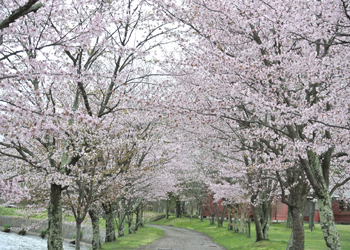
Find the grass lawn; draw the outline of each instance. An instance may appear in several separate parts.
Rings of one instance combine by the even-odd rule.
[[[139,227],[138,231],[134,234],[128,234],[128,228],[126,223],[125,225],[125,236],[118,238],[115,242],[102,244],[102,250],[117,249],[126,249],[137,248],[148,244],[152,242],[157,239],[161,238],[165,234],[162,230],[155,228],[147,226],[143,227]],[[17,208],[10,208],[0,207],[0,215],[9,216],[18,216],[22,217],[23,215],[20,213],[16,212]],[[155,213],[147,212],[143,214],[146,222],[153,219],[160,214]],[[43,213],[35,214],[29,218],[42,219],[46,219],[48,214],[44,212]],[[75,221],[73,216],[64,215],[64,220],[67,221],[73,222]],[[99,221],[100,228],[105,228],[105,220],[101,217]]]
[[[101,250],[123,249],[128,249],[135,248],[149,244],[155,240],[160,238],[165,235],[164,231],[163,231],[159,229],[148,226],[143,227],[139,228],[136,234],[127,234],[126,233],[124,237],[116,238],[118,239],[114,242],[108,243],[103,244]]]
[[[262,242],[255,242],[255,227],[253,221],[251,224],[251,238],[247,238],[245,234],[240,234],[227,230],[227,222],[221,229],[214,225],[209,225],[208,219],[201,222],[197,219],[190,220],[189,218],[177,218],[171,217],[168,219],[162,219],[153,223],[160,225],[172,225],[176,227],[183,227],[202,232],[208,235],[217,243],[223,246],[228,250],[236,250],[240,249],[245,250],[270,250],[274,249],[276,250],[285,249],[292,229],[285,228],[285,223],[275,224],[271,224],[269,234],[269,240]],[[310,250],[327,250],[322,234],[322,232],[319,224],[316,224],[316,228],[311,233],[307,224],[305,224],[305,249]],[[342,249],[350,249],[350,225],[337,225],[337,228],[340,234]]]

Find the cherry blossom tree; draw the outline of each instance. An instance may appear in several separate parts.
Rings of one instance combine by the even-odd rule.
[[[341,168],[347,173],[348,166],[346,125],[348,113],[346,88],[348,79],[346,68],[348,57],[345,47],[348,32],[347,1],[328,1],[208,1],[183,1],[177,6],[169,1],[163,1],[165,13],[171,18],[175,18],[184,24],[185,36],[179,35],[184,54],[178,62],[177,68],[169,66],[169,72],[173,72],[181,84],[176,94],[183,111],[188,113],[187,118],[202,114],[202,122],[207,124],[222,119],[233,132],[242,129],[244,136],[235,138],[242,141],[245,147],[255,149],[254,157],[259,165],[270,171],[285,171],[297,164],[299,178],[305,174],[317,197],[320,210],[321,224],[327,247],[331,249],[340,249],[339,237],[335,226],[331,203],[331,195],[336,188],[344,184],[349,180],[349,175],[339,179],[330,187],[330,179],[335,169]],[[180,95],[183,90],[190,92],[190,95]],[[291,249],[301,249],[299,245]]]
[[[62,193],[83,174],[81,160],[91,161],[98,158],[99,152],[110,152],[128,140],[120,136],[111,141],[107,132],[113,130],[114,135],[125,133],[129,120],[142,119],[143,112],[127,116],[129,110],[141,109],[151,102],[152,97],[146,86],[148,77],[153,71],[145,64],[149,62],[147,57],[150,51],[163,43],[162,37],[166,32],[163,21],[157,20],[147,2],[142,0],[116,2],[100,1],[69,2],[46,1],[34,14],[33,5],[19,16],[10,20],[8,27],[2,28],[1,61],[1,112],[0,119],[2,124],[0,133],[3,137],[0,150],[1,155],[20,161],[24,171],[17,173],[25,174],[50,189],[50,200],[48,208],[49,226],[48,249],[62,249]],[[2,1],[2,9],[17,9],[11,1]]]

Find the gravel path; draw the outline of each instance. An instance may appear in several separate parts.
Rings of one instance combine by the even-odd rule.
[[[210,250],[226,250],[223,247],[213,242],[210,237],[202,233],[182,228],[178,228],[170,226],[150,225],[160,229],[166,232],[164,237],[141,249],[144,250]]]

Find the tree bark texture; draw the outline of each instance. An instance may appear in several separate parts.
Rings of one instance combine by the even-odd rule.
[[[199,209],[200,221],[202,222],[204,218],[203,215],[204,205],[202,203],[199,205]]]
[[[112,242],[116,239],[114,223],[114,217],[112,205],[109,203],[104,203],[106,204],[102,204],[103,209],[105,213],[106,227],[106,235],[105,242]]]
[[[234,232],[237,233],[239,232],[239,208],[237,203],[234,207]]]
[[[300,205],[299,203],[298,205],[291,208],[292,224],[292,231],[290,239],[291,242],[288,245],[287,250],[303,250],[304,248],[304,243],[305,239],[304,232],[303,220],[304,204],[302,201]]]
[[[315,227],[314,221],[315,213],[315,204],[316,206],[315,202],[311,202],[310,206],[309,215],[309,228],[311,229],[311,233]]]
[[[304,214],[305,203],[309,188],[308,182],[306,181],[306,177],[302,168],[300,168],[299,164],[294,165],[296,166],[290,168],[285,171],[286,178],[284,182],[280,176],[278,172],[277,175],[281,186],[282,194],[282,202],[288,205],[288,211],[289,211],[292,224],[292,231],[288,245],[286,250],[303,250],[305,240],[303,220]],[[290,190],[288,195],[285,194],[285,190]]]
[[[101,245],[100,239],[99,228],[99,218],[95,210],[93,209],[92,209],[88,210],[88,212],[91,220],[92,226],[93,237],[92,240],[92,250],[96,250],[100,249]]]
[[[135,226],[133,224],[133,212],[129,212],[127,216],[128,229],[128,233],[131,234],[135,233]]]
[[[140,225],[138,226],[144,227],[144,221],[143,217],[144,213],[143,206],[141,206],[140,209]]]
[[[135,231],[137,231],[140,224],[141,224],[140,215],[141,206],[140,206],[136,209],[135,214],[136,214],[135,223]]]
[[[213,203],[215,211],[215,214],[218,228],[219,227],[221,227],[220,220],[220,218],[218,210],[217,203],[215,203],[217,202]]]
[[[170,200],[166,200],[166,204],[165,208],[166,212],[165,210],[166,216],[166,217],[164,218],[169,219],[169,214],[170,204]]]
[[[120,210],[121,210],[118,214],[118,223],[117,225],[118,237],[123,237],[125,234],[125,216],[126,218],[125,210],[121,208]]]
[[[75,250],[80,250],[80,243],[81,239],[80,235],[81,229],[81,222],[76,221],[76,227],[75,242]]]
[[[178,198],[176,201],[176,218],[180,218],[181,216],[181,202]]]
[[[310,150],[307,151],[308,159],[300,158],[301,164],[313,188],[318,202],[320,218],[320,224],[323,232],[323,236],[328,249],[333,250],[340,250],[341,248],[339,236],[337,229],[336,229],[334,217],[331,200],[331,195],[329,189],[330,161],[333,151],[331,147],[323,156],[319,156],[314,152]]]
[[[287,215],[286,228],[292,228],[292,217],[291,212],[289,206],[288,208]]]
[[[262,204],[256,205],[258,206],[253,206],[253,211],[254,219],[256,230],[256,241],[259,241],[268,240],[268,235],[271,218],[271,202],[265,201],[263,201]]]
[[[329,195],[327,200],[327,198],[319,199],[318,197],[318,203],[320,218],[320,224],[323,232],[323,236],[327,245],[328,249],[333,250],[341,250],[340,240],[339,238],[339,234],[336,228],[332,206],[330,197]]]
[[[240,218],[240,230],[239,232],[240,234],[244,233],[245,223],[246,225],[245,220],[245,213],[246,205],[242,204],[240,206],[240,213],[241,211]]]
[[[233,230],[232,213],[232,205],[228,205],[228,230]]]
[[[61,185],[51,184],[50,189],[50,198],[48,210],[48,250],[63,250],[62,231],[62,189]]]

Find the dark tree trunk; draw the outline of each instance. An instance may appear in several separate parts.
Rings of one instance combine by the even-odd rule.
[[[288,210],[290,213],[292,224],[292,231],[288,245],[287,250],[304,250],[304,243],[305,239],[303,222],[305,203],[308,191],[309,191],[308,184],[303,170],[297,165],[286,170],[286,177],[284,182],[277,171],[277,176],[279,180],[281,186],[282,192],[282,202],[288,205]],[[289,189],[289,194],[285,196],[285,189]]]
[[[315,202],[310,202],[309,218],[309,228],[311,229],[311,233],[315,227],[314,221],[315,213],[315,204],[316,206]]]
[[[224,226],[223,225],[223,224],[225,217],[227,209],[227,205],[226,204],[223,208],[223,209],[220,220],[220,227]]]
[[[165,207],[166,211],[165,214],[166,212],[166,217],[164,218],[169,219],[169,212],[170,204],[170,200],[166,200],[166,209]]]
[[[88,210],[88,212],[91,220],[92,226],[93,237],[92,238],[92,250],[96,250],[100,249],[101,245],[100,239],[99,228],[99,218],[96,211],[93,209],[92,209]]]
[[[176,218],[180,218],[181,216],[181,202],[178,198],[176,201]]]
[[[50,198],[48,210],[48,250],[63,250],[62,231],[62,189],[61,185],[51,184],[50,189]]]
[[[185,201],[181,202],[181,214],[187,214],[187,212],[185,208],[185,202],[183,202]]]
[[[143,212],[143,206],[140,206],[140,225],[138,226],[144,227],[144,223],[143,216],[144,215]]]
[[[191,203],[190,207],[191,205],[190,210],[190,217],[192,221],[193,214],[193,210],[194,210],[192,202]]]
[[[309,181],[313,188],[315,193],[315,197],[317,198],[320,216],[320,223],[323,233],[324,238],[328,249],[333,250],[340,250],[341,248],[339,234],[336,228],[335,223],[331,200],[331,194],[329,190],[329,181],[331,161],[332,156],[334,149],[330,148],[320,156],[316,153],[310,150],[307,150],[308,159],[304,159],[300,157],[300,161]],[[326,132],[326,137],[330,139],[330,134]]]
[[[228,205],[228,230],[233,230],[232,215],[232,205]]]
[[[118,229],[118,237],[123,237],[125,234],[124,229],[125,231],[125,216],[126,218],[125,210],[123,209],[119,209],[122,211],[119,211],[118,216],[117,231]]]
[[[80,246],[81,236],[80,238],[81,232],[81,223],[83,222],[79,221],[76,220],[76,227],[75,242],[75,250],[80,250]]]
[[[202,203],[199,205],[199,212],[200,220],[202,223],[203,219],[203,213],[204,207]]]
[[[140,224],[141,224],[140,215],[141,206],[139,206],[136,210],[135,214],[136,212],[135,227],[135,231],[137,231]]]
[[[238,204],[235,204],[234,209],[234,232],[237,233],[239,232],[239,213]]]
[[[106,224],[106,235],[105,242],[112,242],[116,239],[114,223],[114,216],[112,204],[108,203],[103,203],[102,206],[105,213],[104,218],[105,216]]]
[[[127,218],[128,228],[128,233],[131,234],[135,233],[135,228],[133,224],[133,212],[128,212]]]
[[[288,205],[287,215],[286,228],[292,228],[292,218],[291,211]]]
[[[328,190],[325,190],[326,194],[326,197],[318,198],[317,194],[316,197],[318,200],[318,204],[320,216],[320,224],[323,232],[323,236],[325,240],[327,247],[332,250],[341,250],[339,235],[339,234],[336,228],[335,223],[334,217],[331,200]]]
[[[249,239],[251,236],[251,221],[249,218],[247,221],[247,226],[246,235]]]
[[[268,235],[271,218],[271,201],[263,201],[262,204],[256,205],[258,206],[253,206],[253,213],[256,231],[256,241],[259,241],[268,240]]]
[[[304,202],[300,201],[298,205],[291,207],[292,223],[292,232],[290,237],[290,241],[288,245],[287,250],[303,250],[304,248],[304,242],[305,238],[304,233],[303,216],[304,208]]]
[[[218,209],[216,201],[214,204],[213,202],[215,213],[217,224],[218,227],[221,227],[220,223],[220,219]]]
[[[246,205],[241,204],[240,207],[240,229],[239,233],[241,234],[244,233],[245,223],[245,211]]]
[[[210,211],[210,218],[211,216],[210,220],[210,224],[213,225],[215,224],[215,211]]]

